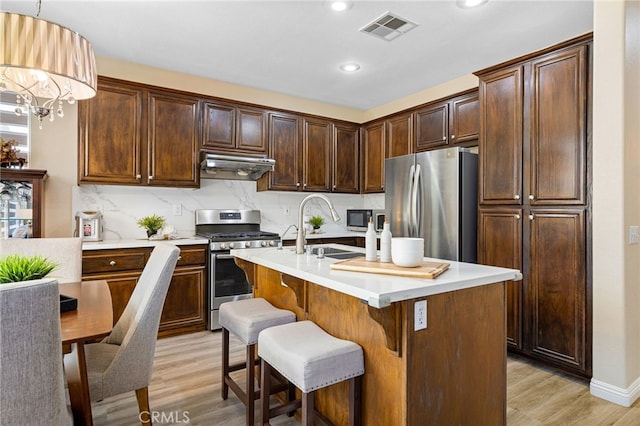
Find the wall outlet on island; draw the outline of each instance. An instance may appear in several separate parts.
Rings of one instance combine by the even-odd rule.
[[[427,300],[423,300],[415,302],[414,307],[414,316],[415,314],[414,323],[414,330],[416,331],[428,328],[427,327]]]
[[[285,216],[289,216],[290,214],[290,208],[288,206],[284,206],[283,209],[283,215]]]
[[[176,216],[181,216],[182,214],[182,208],[181,204],[174,204],[173,207],[173,215]]]

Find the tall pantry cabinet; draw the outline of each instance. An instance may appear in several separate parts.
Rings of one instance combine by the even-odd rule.
[[[547,49],[476,73],[479,78],[481,122],[479,144],[480,175],[479,194],[479,231],[478,254],[480,263],[521,269],[524,277],[522,281],[510,282],[507,289],[507,344],[511,351],[518,352],[582,376],[591,376],[591,214],[590,180],[591,94],[591,33]]]

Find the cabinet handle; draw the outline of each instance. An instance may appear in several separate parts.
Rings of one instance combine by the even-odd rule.
[[[451,135],[451,139],[455,139],[455,135]]]
[[[447,137],[445,136],[443,136],[442,140],[445,141],[447,140]]]
[[[303,187],[306,188],[307,186],[306,182],[305,184],[304,182]]]
[[[136,175],[136,180],[141,180],[141,175],[139,174]]]
[[[109,262],[110,267],[111,266],[115,266],[116,265],[116,261],[113,260]]]
[[[520,195],[518,194],[517,193],[514,197],[515,200],[519,200],[520,199]]]
[[[182,256],[178,256],[177,260],[179,261],[182,260]]]
[[[149,180],[153,180],[153,176],[151,174],[148,178]]]
[[[298,181],[296,184],[296,187],[300,187],[300,183]]]
[[[535,196],[534,198],[534,194],[533,196],[532,194],[528,196],[529,200],[534,200]]]
[[[333,189],[336,189],[338,187],[335,185],[333,185]]]
[[[530,214],[529,216],[529,220],[533,220],[534,219],[534,215]]]
[[[518,214],[516,214],[515,217],[517,220],[520,220],[520,215]]]

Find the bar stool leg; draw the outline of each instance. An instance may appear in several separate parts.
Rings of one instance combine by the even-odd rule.
[[[261,425],[268,425],[270,418],[270,406],[269,402],[270,390],[270,382],[271,368],[269,364],[264,361],[261,361],[261,392],[260,396],[261,414]]]
[[[314,424],[315,397],[315,391],[307,393],[302,392],[302,401],[301,420],[301,424],[304,426],[308,425],[313,426]]]
[[[256,345],[247,345],[246,350],[246,390],[245,394],[246,398],[246,422],[247,426],[253,426],[254,422],[255,408],[254,410],[255,400],[255,357]]]
[[[228,390],[229,388],[226,379],[229,375],[229,331],[223,327],[222,330],[222,366],[221,395],[223,400],[228,399]]]
[[[361,426],[363,421],[362,410],[362,388],[363,384],[362,381],[363,375],[349,379],[349,426]]]

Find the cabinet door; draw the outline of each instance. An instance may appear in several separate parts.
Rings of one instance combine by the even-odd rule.
[[[522,271],[522,210],[518,208],[480,208],[478,214],[479,218],[478,241],[478,263],[487,265],[517,269]],[[523,312],[522,281],[507,281],[507,345],[514,348],[522,349],[522,330]]]
[[[530,183],[528,192],[529,204],[534,205],[566,204],[573,205],[585,205],[586,148],[587,69],[586,52],[586,45],[547,55],[531,62],[530,125],[530,156],[528,174]]]
[[[485,75],[480,78],[480,100],[481,128],[479,144],[479,204],[521,204],[522,179],[523,119],[523,84],[522,77],[523,71],[521,66],[516,66]]]
[[[300,120],[297,116],[277,113],[272,113],[269,117],[269,149],[270,155],[276,162],[274,171],[267,174],[268,176],[268,189],[275,190],[290,190],[297,191],[301,186],[301,172],[300,168],[302,163],[300,136],[301,132],[300,127]]]
[[[199,164],[198,160],[199,140],[199,99],[166,93],[150,92],[148,105],[149,105],[148,121],[149,125],[148,138],[148,185],[162,186],[199,187]]]
[[[266,154],[266,125],[265,112],[262,110],[245,107],[237,108],[236,135],[236,150],[254,154]]]
[[[526,290],[526,309],[529,313],[528,334],[532,352],[540,357],[583,372],[586,366],[587,352],[590,344],[587,340],[591,333],[586,330],[587,318],[587,305],[585,213],[582,209],[537,210],[532,209],[528,219],[530,231],[529,239],[530,249],[528,288]]]
[[[122,84],[99,79],[97,94],[91,99],[79,102],[78,111],[79,140],[78,159],[78,183],[99,183],[136,185],[142,182],[142,144],[145,138],[142,113],[143,94],[140,89]]]
[[[333,151],[332,191],[342,193],[359,193],[360,189],[359,179],[360,175],[359,138],[359,126],[338,123],[334,125]]]
[[[203,132],[202,147],[205,148],[219,149],[232,151],[235,147],[236,133],[236,110],[233,106],[221,103],[205,102],[203,105]]]
[[[376,193],[384,191],[384,178],[385,174],[384,170],[385,150],[385,122],[377,122],[364,127],[362,141],[364,167],[363,182],[363,193]]]
[[[410,154],[413,143],[413,113],[408,113],[386,120],[387,133],[386,148],[385,154],[387,158]]]
[[[304,119],[303,124],[303,190],[317,192],[329,192],[331,189],[331,156],[333,130],[332,125],[329,121],[310,119]]]
[[[449,111],[449,103],[445,102],[432,105],[420,110],[416,111],[415,116],[415,151],[418,152],[448,145]]]
[[[206,278],[205,267],[184,267],[175,269],[166,297],[160,321],[159,331],[159,335],[162,336],[190,330],[202,330],[206,329],[205,288]]]
[[[451,114],[449,126],[449,136],[452,144],[472,145],[477,143],[479,137],[480,125],[480,119],[479,96],[477,92],[465,95],[456,98],[451,101]]]

